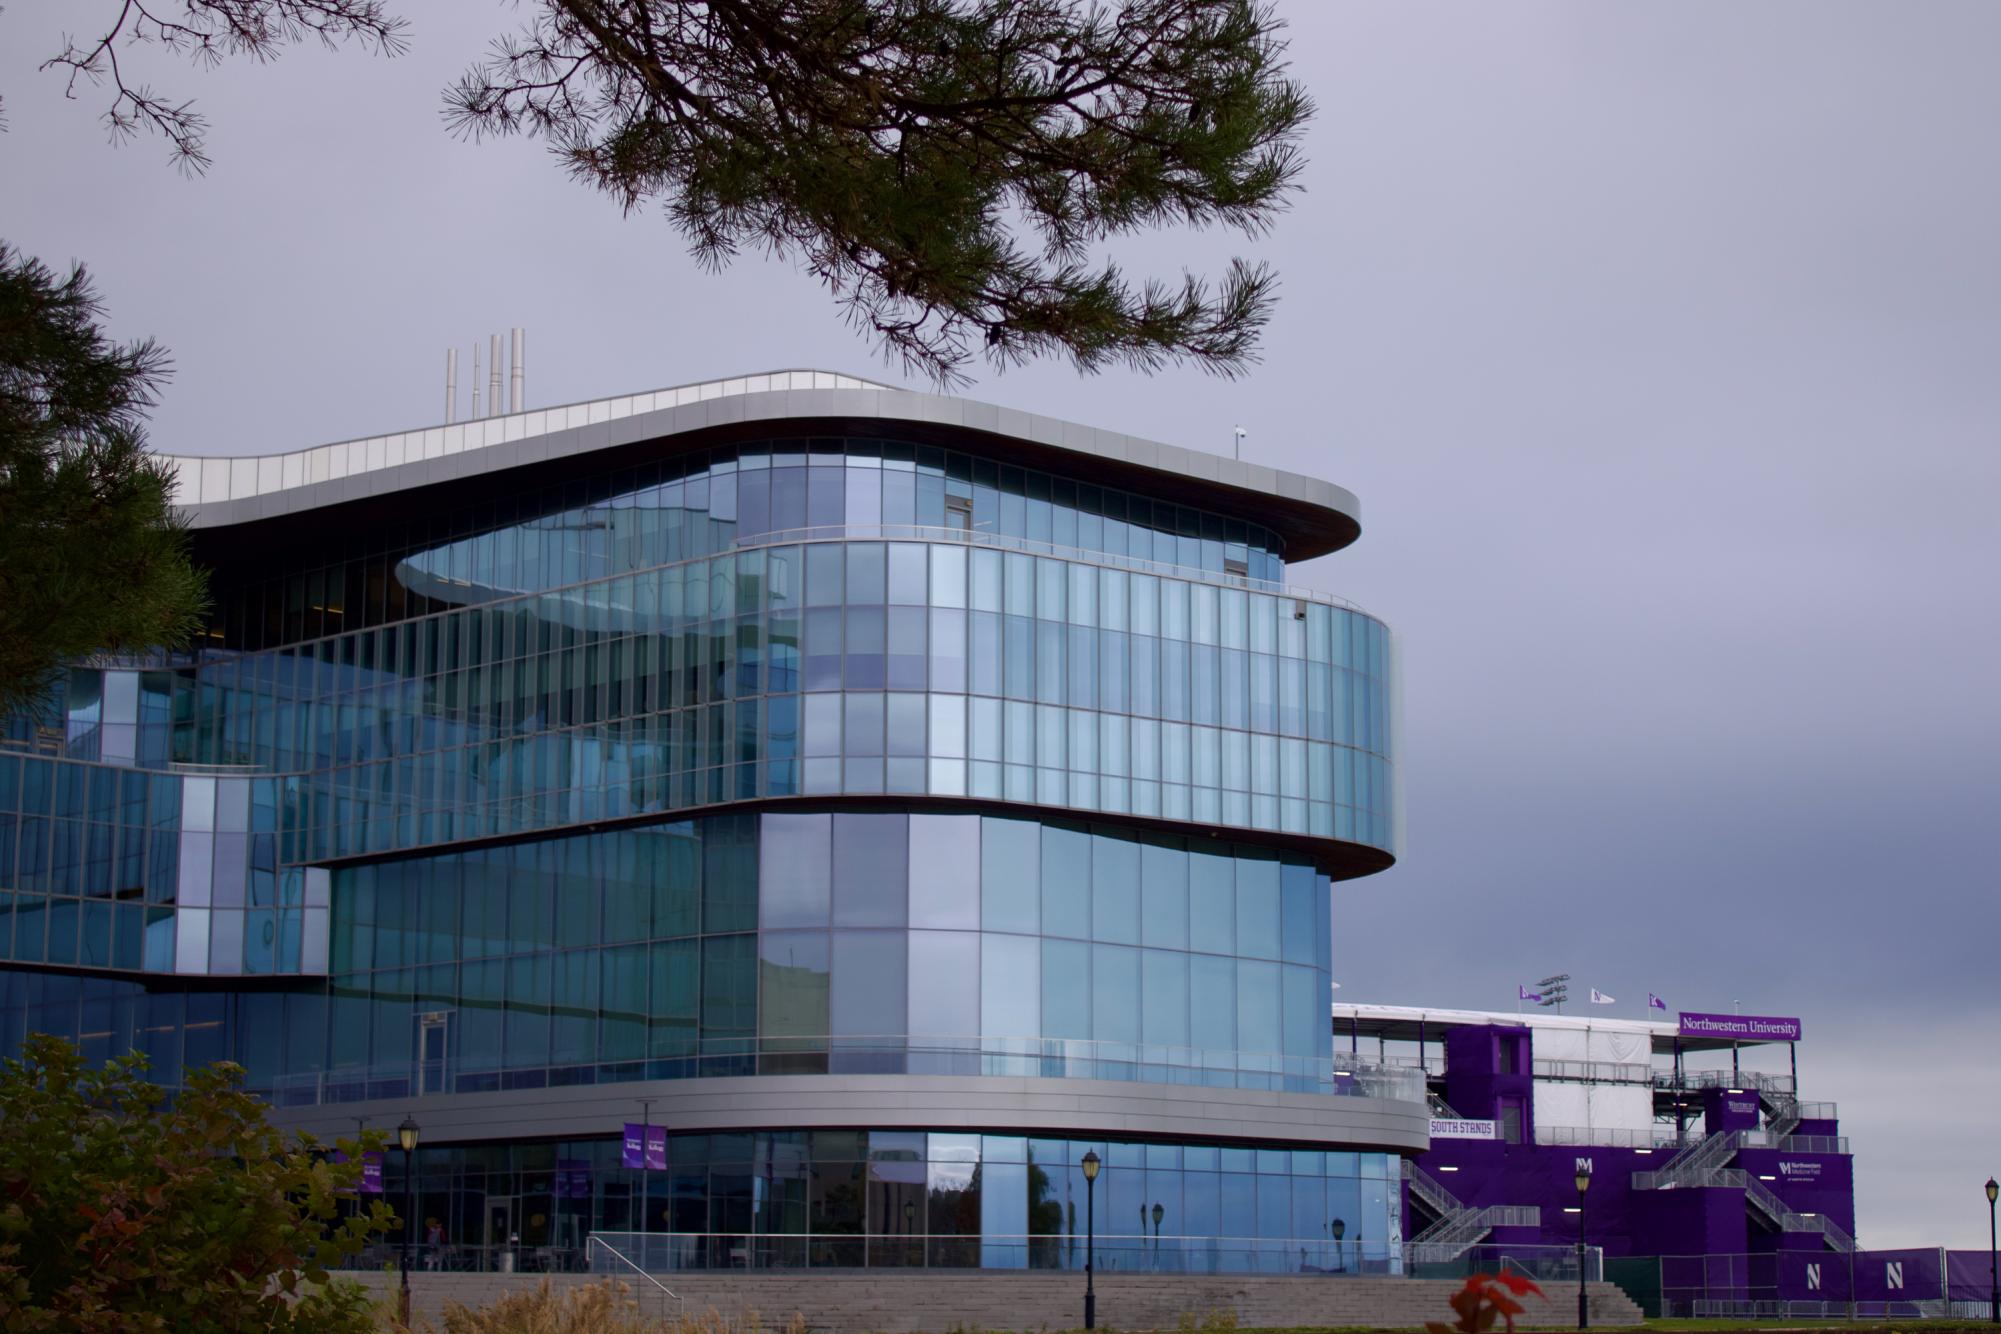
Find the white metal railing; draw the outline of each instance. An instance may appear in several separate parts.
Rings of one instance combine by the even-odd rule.
[[[1846,1154],[1850,1153],[1848,1136],[1793,1135],[1785,1136],[1778,1146],[1784,1151],[1798,1153]]]
[[[1545,1126],[1538,1124],[1535,1129],[1535,1142],[1540,1145],[1561,1146],[1565,1145],[1657,1149],[1686,1144],[1688,1137],[1678,1142],[1671,1132],[1653,1128],[1639,1129],[1606,1127]]]
[[[609,1234],[594,1233],[588,1237],[586,1247],[587,1267],[595,1273],[600,1250],[614,1264],[614,1272],[629,1272],[636,1275],[664,1296],[680,1303],[682,1298],[604,1238]],[[666,1311],[662,1302],[662,1313],[663,1319]]]
[[[155,454],[173,473],[173,503],[182,506],[238,500],[425,460],[470,452],[513,441],[713,399],[760,392],[814,389],[873,389],[904,392],[895,387],[832,372],[790,369],[499,415],[263,455],[205,456]]]
[[[1554,1059],[1535,1059],[1532,1063],[1532,1072],[1535,1078],[1580,1082],[1652,1084],[1656,1075],[1649,1063]]]

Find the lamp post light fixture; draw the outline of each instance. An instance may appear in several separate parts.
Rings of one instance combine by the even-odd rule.
[[[1589,1329],[1586,1284],[1585,1198],[1592,1179],[1590,1171],[1579,1169],[1575,1175],[1575,1184],[1578,1196],[1578,1234],[1577,1251],[1579,1270],[1577,1326],[1580,1331]]]
[[[1088,1150],[1080,1162],[1087,1186],[1087,1243],[1085,1266],[1087,1282],[1084,1306],[1084,1329],[1095,1329],[1094,1261],[1095,1239],[1094,1206],[1094,1184],[1100,1171],[1101,1161],[1094,1150]]]
[[[415,1225],[415,1199],[413,1158],[420,1136],[420,1127],[412,1115],[406,1115],[397,1130],[399,1144],[403,1152],[405,1184],[405,1215],[403,1221],[403,1242],[400,1259],[400,1312],[403,1325],[407,1328],[410,1322],[411,1302],[409,1279],[411,1255]]]
[[[1997,1246],[1996,1223],[1996,1206],[1997,1196],[2001,1196],[2001,1185],[1991,1175],[1985,1184],[1984,1191],[1990,1207],[1990,1318],[1993,1323],[2001,1324],[2001,1246]]]
[[[1331,1221],[1331,1233],[1335,1246],[1335,1259],[1337,1272],[1345,1272],[1345,1254],[1343,1244],[1346,1228],[1346,1224],[1344,1219],[1337,1217]]]
[[[1157,1268],[1159,1263],[1161,1227],[1165,1212],[1164,1205],[1157,1201],[1152,1206],[1151,1215],[1153,1224],[1155,1263]]]

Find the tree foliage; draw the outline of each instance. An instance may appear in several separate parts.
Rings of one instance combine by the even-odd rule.
[[[80,265],[59,280],[44,264],[0,244],[0,713],[34,699],[62,659],[102,651],[138,651],[181,644],[197,629],[206,601],[206,582],[189,560],[185,534],[170,513],[170,474],[145,448],[144,420],[168,371],[165,353],[150,340],[115,345],[101,331],[102,305]]]
[[[242,1070],[227,1063],[192,1073],[169,1106],[136,1056],[88,1069],[71,1044],[38,1033],[0,1075],[0,1326],[10,1331],[290,1331],[296,1334],[355,1334],[375,1328],[369,1305],[357,1285],[329,1282],[327,1267],[391,1224],[392,1215],[381,1202],[341,1218],[340,1200],[359,1186],[362,1148],[380,1148],[380,1133],[342,1144],[347,1161],[333,1161],[309,1139],[292,1143],[266,1123],[262,1104],[239,1088]]]
[[[822,282],[851,319],[909,367],[953,383],[979,355],[1000,366],[1064,354],[1082,371],[1120,362],[1151,371],[1174,361],[1235,375],[1252,362],[1277,286],[1269,266],[1234,260],[1217,280],[1133,278],[1103,253],[1110,242],[1163,225],[1226,225],[1256,237],[1269,227],[1295,188],[1310,100],[1285,71],[1283,25],[1265,0],[532,0],[522,29],[504,38],[446,94],[450,123],[469,136],[525,133],[546,139],[577,179],[608,192],[629,210],[658,205],[704,263],[722,267],[748,248],[795,261]],[[167,136],[184,162],[205,164],[200,119],[187,107],[126,83],[114,60],[121,30],[213,61],[236,51],[267,59],[289,40],[354,40],[391,55],[403,47],[403,25],[376,0],[179,0],[185,19],[158,18],[174,0],[124,0],[109,35],[49,62],[114,84],[113,133],[148,126]]]

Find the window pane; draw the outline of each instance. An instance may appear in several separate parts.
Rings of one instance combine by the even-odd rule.
[[[1279,864],[1268,858],[1245,855],[1237,860],[1236,890],[1237,953],[1242,956],[1270,959],[1279,958],[1280,907]]]
[[[1188,855],[1181,847],[1150,843],[1142,844],[1142,940],[1145,945],[1183,949],[1189,946]]]
[[[829,1028],[829,948],[825,931],[764,931],[759,935],[760,987],[758,1027],[763,1052],[823,1051]]]
[[[912,930],[909,934],[908,1033],[915,1038],[971,1039],[978,1037],[981,1028],[980,937],[972,932]],[[913,1041],[913,1046],[921,1047],[927,1044]]]
[[[1040,827],[1033,822],[987,817],[982,819],[981,846],[982,924],[986,930],[1034,933],[1038,931],[1040,887]]]
[[[905,981],[907,954],[904,934],[896,931],[836,931],[833,937],[832,1033],[876,1039],[861,1045],[877,1051],[886,1046],[882,1039],[904,1033],[907,1008]]]
[[[1139,939],[1139,882],[1140,860],[1139,844],[1127,839],[1098,835],[1093,838],[1092,871],[1093,886],[1092,905],[1094,939],[1135,945]]]
[[[759,921],[763,927],[826,925],[829,916],[831,843],[831,817],[823,813],[798,814],[773,812],[762,815],[759,863]]]
[[[1093,1036],[1101,1041],[1136,1042],[1140,1041],[1140,951],[1124,946],[1098,945],[1093,947],[1092,995]]]
[[[1190,1038],[1189,1011],[1189,955],[1175,951],[1145,950],[1143,962],[1144,986],[1143,1008],[1144,1040],[1150,1044],[1188,1046]]]
[[[1091,933],[1091,836],[1080,828],[1050,825],[1041,830],[1042,905],[1042,934],[1088,940]]]
[[[981,1035],[984,1039],[1040,1037],[1040,942],[1032,937],[989,934],[982,936],[980,979],[981,991]]]
[[[1090,990],[1091,946],[1083,941],[1045,939],[1042,944],[1042,1036],[1049,1038],[1088,1039],[1092,1037]]]
[[[1190,1045],[1204,1050],[1220,1052],[1237,1050],[1236,1015],[1236,961],[1226,957],[1199,954],[1190,956]]]
[[[980,878],[966,872],[982,862],[980,817],[914,814],[909,816],[909,921],[913,927],[976,929],[980,926]]]
[[[902,926],[906,919],[906,858],[908,847],[907,819],[903,814],[843,813],[832,816],[832,885],[833,919],[836,926]]]

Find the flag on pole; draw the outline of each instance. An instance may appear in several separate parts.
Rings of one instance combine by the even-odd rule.
[[[1663,999],[1656,995],[1649,992],[1648,1003],[1649,1009],[1657,1009],[1665,1012],[1667,1007]]]
[[[1541,993],[1531,992],[1524,986],[1518,986],[1518,1000],[1539,1003],[1543,1000]]]
[[[1591,988],[1589,995],[1590,1003],[1596,1005],[1616,1004],[1615,998],[1600,992],[1595,988]]]

